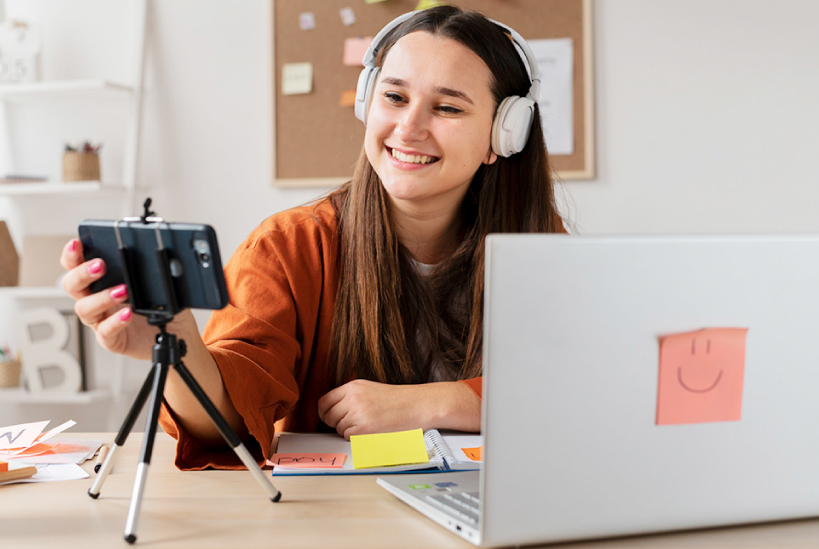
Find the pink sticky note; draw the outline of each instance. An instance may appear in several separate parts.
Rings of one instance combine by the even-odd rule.
[[[278,453],[273,455],[268,459],[268,463],[272,465],[287,468],[341,468],[346,460],[346,454],[342,453]]]
[[[697,331],[670,335],[659,339],[659,380],[656,425],[683,424],[740,420],[745,364],[745,347],[747,328],[710,328]]]
[[[349,66],[363,66],[363,59],[366,51],[373,39],[373,37],[354,37],[345,39],[344,44],[343,64]]]

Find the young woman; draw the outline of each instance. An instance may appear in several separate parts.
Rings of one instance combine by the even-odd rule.
[[[360,83],[357,115],[367,122],[364,146],[352,180],[316,204],[273,215],[252,232],[224,267],[231,304],[213,314],[201,339],[191,312],[180,313],[169,328],[189,343],[186,364],[248,447],[267,456],[276,429],[299,431],[334,430],[343,436],[417,428],[480,429],[484,237],[491,232],[563,232],[562,222],[556,208],[539,112],[527,94],[538,91],[517,48],[529,49],[512,31],[478,14],[446,6],[409,14],[385,28],[374,41],[375,54]],[[156,331],[126,306],[127,290],[124,285],[91,295],[87,286],[105,273],[101,261],[83,262],[81,244],[73,239],[63,251],[64,289],[75,298],[78,317],[95,331],[98,342],[110,351],[149,361]],[[236,467],[240,464],[181,381],[172,371],[167,383],[161,420],[163,428],[178,440],[176,464],[181,468]]]

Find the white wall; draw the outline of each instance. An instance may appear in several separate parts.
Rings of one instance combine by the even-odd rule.
[[[665,0],[607,0],[595,2],[595,20],[599,175],[595,182],[569,185],[582,229],[592,232],[773,232],[818,230],[819,168],[815,160],[819,146],[819,36],[816,25],[819,14],[819,3],[811,0]]]
[[[261,220],[273,213],[308,201],[327,189],[285,190],[272,186],[272,96],[271,5],[266,0],[243,0],[236,2],[198,2],[194,0],[152,1],[150,45],[144,143],[141,180],[147,184],[160,186],[158,211],[167,217],[211,223],[217,229],[223,254],[227,257]]]

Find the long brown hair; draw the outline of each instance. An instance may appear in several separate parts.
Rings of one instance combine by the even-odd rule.
[[[474,176],[461,207],[460,243],[451,257],[436,267],[428,278],[419,275],[406,248],[399,242],[390,212],[390,199],[362,149],[353,178],[331,197],[339,219],[340,242],[340,277],[333,322],[333,338],[338,384],[357,378],[395,384],[422,383],[429,379],[432,358],[440,359],[451,378],[464,379],[481,376],[484,274],[484,239],[489,233],[512,232],[558,232],[564,229],[555,205],[552,180],[539,112],[536,106],[531,134],[523,151],[507,158],[499,157],[495,163],[481,166]],[[492,91],[497,106],[508,95],[527,95],[530,83],[526,68],[508,35],[498,26],[481,15],[448,5],[419,12],[387,35],[380,61],[382,65],[391,48],[400,38],[412,32],[423,31],[458,41],[476,53],[488,66],[493,76]]]

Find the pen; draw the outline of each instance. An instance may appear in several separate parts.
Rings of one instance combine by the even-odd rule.
[[[106,445],[102,445],[99,450],[97,459],[94,466],[94,473],[98,473],[109,451],[109,447]]]

